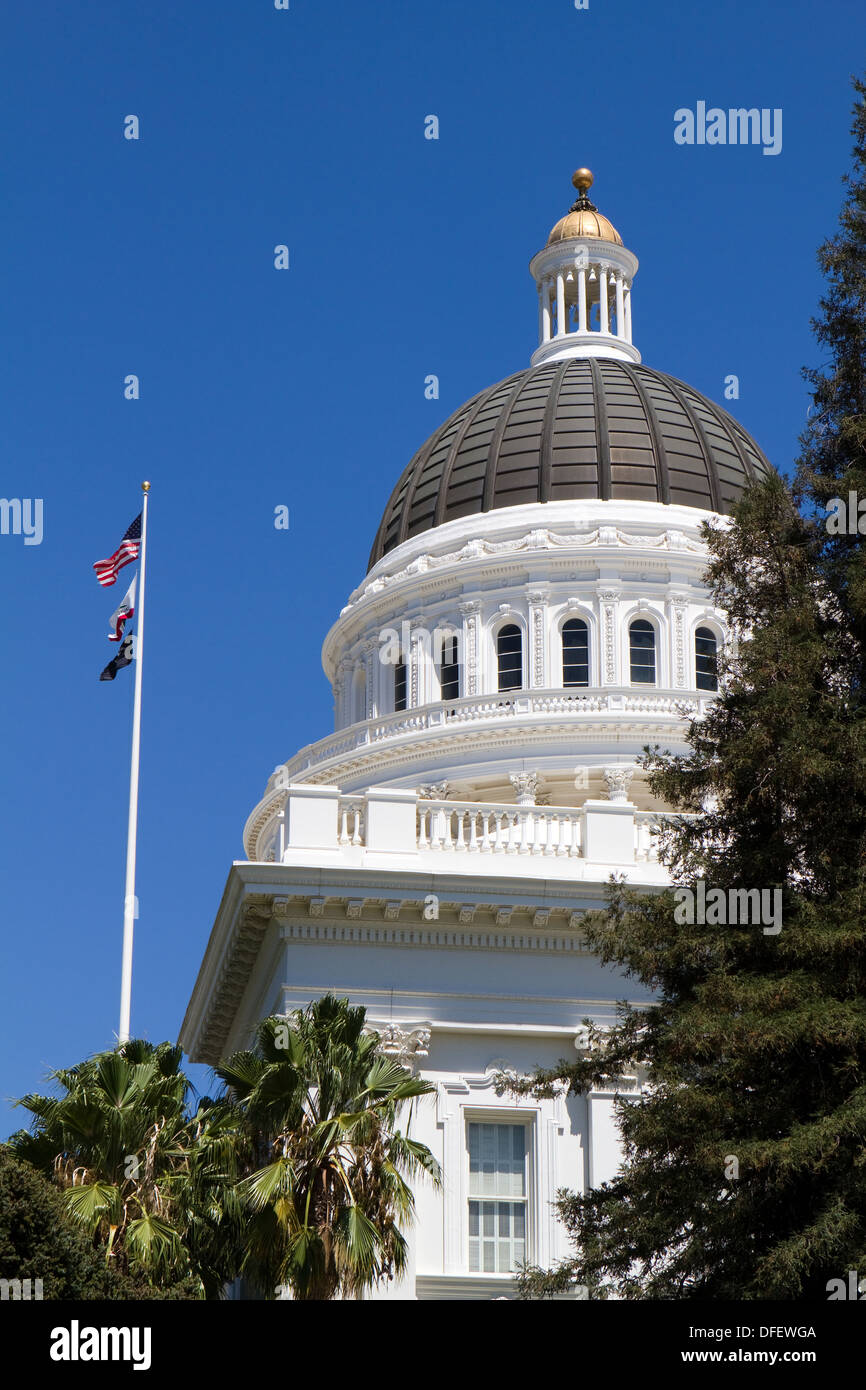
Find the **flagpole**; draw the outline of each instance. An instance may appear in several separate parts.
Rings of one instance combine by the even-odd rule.
[[[136,635],[134,644],[135,674],[128,825],[120,1010],[118,1041],[122,1044],[130,1039],[133,939],[136,901],[135,892],[139,771],[143,645],[145,606],[145,580],[148,495],[151,483],[146,481],[142,483],[143,495],[141,537],[140,583],[138,595]]]

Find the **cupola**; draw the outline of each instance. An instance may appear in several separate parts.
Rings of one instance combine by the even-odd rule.
[[[594,179],[590,169],[579,168],[572,178],[579,195],[567,214],[556,223],[543,250],[533,258],[529,266],[538,288],[538,346],[531,359],[532,365],[572,357],[606,357],[637,363],[642,359],[632,340],[632,283],[639,260],[624,246],[619,232],[588,197]]]

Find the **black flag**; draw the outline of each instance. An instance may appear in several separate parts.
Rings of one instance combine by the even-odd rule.
[[[107,681],[114,680],[118,670],[130,664],[134,658],[133,643],[134,639],[132,634],[125,638],[116,654],[100,674],[100,681]]]

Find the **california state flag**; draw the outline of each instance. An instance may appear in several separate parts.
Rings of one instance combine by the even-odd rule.
[[[120,641],[123,635],[123,629],[125,622],[134,616],[135,608],[135,594],[137,578],[137,573],[133,578],[128,590],[122,601],[110,618],[109,641]]]

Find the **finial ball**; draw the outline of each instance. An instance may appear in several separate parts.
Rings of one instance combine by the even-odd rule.
[[[592,172],[589,169],[581,167],[575,171],[572,178],[572,183],[579,192],[586,192],[592,185],[594,180]]]
[[[142,491],[146,493],[149,492],[151,485],[149,481],[144,481],[142,484]]]

